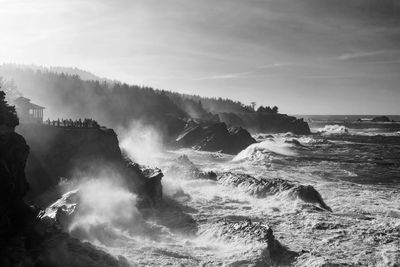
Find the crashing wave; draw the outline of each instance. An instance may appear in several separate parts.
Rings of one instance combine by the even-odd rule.
[[[208,179],[215,180],[216,176],[214,172],[206,172],[202,171],[191,161],[190,160],[187,155],[182,155],[177,158],[166,168],[165,173],[166,175],[174,177],[180,177],[186,179]]]
[[[346,127],[342,125],[337,125],[338,124],[334,125],[326,125],[322,128],[320,128],[316,131],[319,133],[325,135],[336,135],[347,134],[349,133],[349,129]]]
[[[234,186],[249,194],[258,198],[264,198],[268,196],[275,195],[286,191],[290,197],[299,199],[307,203],[310,203],[324,210],[332,211],[330,207],[324,202],[319,192],[311,185],[297,185],[286,180],[277,178],[271,179],[258,179],[250,175],[227,172],[217,176],[217,181],[225,185]]]
[[[268,226],[259,222],[253,222],[247,218],[235,218],[235,216],[230,216],[212,223],[206,228],[200,230],[199,237],[209,241],[213,239],[218,243],[226,244],[223,246],[228,248],[230,243],[235,247],[248,245],[248,249],[250,253],[244,253],[237,255],[238,258],[232,256],[229,266],[262,266],[289,265],[298,255],[298,253],[289,250],[285,247],[274,237],[272,229]]]
[[[136,203],[137,197],[121,185],[106,179],[99,178],[80,181],[76,189],[70,191],[63,194],[61,198],[47,208],[44,213],[39,216],[43,219],[53,220],[56,226],[69,233],[74,237],[104,244],[109,244],[120,237],[120,232],[125,231],[130,233],[143,231],[142,216],[136,207]]]
[[[266,140],[260,143],[256,143],[249,146],[245,149],[241,151],[238,155],[233,158],[233,161],[253,160],[260,160],[265,159],[268,155],[272,154],[291,157],[297,155],[297,152],[293,150],[294,146],[293,144],[287,143],[283,140],[277,140],[279,141],[271,140]]]

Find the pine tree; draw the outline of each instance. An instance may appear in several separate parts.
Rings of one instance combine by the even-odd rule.
[[[4,91],[0,91],[0,125],[5,125],[9,127],[13,127],[13,128],[19,124],[19,120],[14,106],[10,106],[5,99],[6,95]]]

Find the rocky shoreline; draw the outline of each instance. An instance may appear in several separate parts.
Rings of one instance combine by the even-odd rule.
[[[24,170],[27,158],[29,154],[29,147],[22,136],[14,132],[0,134],[0,172],[2,179],[0,206],[0,266],[115,266],[122,267],[129,266],[126,260],[121,257],[116,258],[106,253],[92,245],[86,242],[82,242],[61,231],[55,224],[51,224],[47,221],[39,219],[40,209],[26,204],[24,198],[29,189]]]

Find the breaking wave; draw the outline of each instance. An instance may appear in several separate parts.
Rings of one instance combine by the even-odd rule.
[[[324,135],[336,135],[347,134],[349,133],[349,129],[346,127],[342,125],[337,125],[337,124],[335,125],[327,125],[322,128],[320,128],[316,131]]]
[[[275,154],[285,156],[293,157],[299,154],[293,149],[294,145],[289,143],[285,143],[283,139],[277,141],[273,140],[266,140],[260,143],[256,143],[249,146],[245,149],[241,151],[238,155],[233,158],[234,162],[245,160],[262,160],[270,154]]]

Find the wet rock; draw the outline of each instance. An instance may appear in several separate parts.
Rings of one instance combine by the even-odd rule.
[[[343,228],[343,225],[337,223],[323,222],[317,222],[313,227],[314,229],[319,230],[333,230]]]
[[[156,168],[155,169],[149,168],[141,168],[143,175],[147,177],[147,180],[144,185],[144,195],[147,195],[150,199],[152,204],[155,205],[159,203],[161,203],[163,197],[162,190],[162,185],[161,180],[164,175],[160,169]]]
[[[309,185],[308,186],[300,185],[296,187],[295,187],[293,191],[294,194],[299,198],[305,202],[315,204],[317,204],[322,208],[328,211],[332,212],[332,209],[328,206],[325,203],[322,198],[322,197],[318,191],[313,187]]]
[[[0,192],[0,247],[5,246],[4,241],[14,233],[25,227],[26,227],[26,220],[32,216],[32,212],[29,206],[24,203],[23,199],[29,188],[29,186],[26,180],[24,170],[27,156],[29,152],[29,148],[22,136],[13,132],[2,134],[0,134],[0,175],[1,179]]]
[[[188,125],[180,136],[176,140],[177,144],[182,147],[191,147],[198,150],[209,151],[213,152],[220,151],[223,153],[232,154],[236,154],[251,144],[256,142],[247,131],[242,128],[233,127],[228,129],[227,125],[224,123],[217,123],[204,125],[192,123],[192,125]]]
[[[94,176],[101,176],[101,172],[106,169],[111,171],[122,178],[131,192],[135,193],[149,205],[153,205],[162,199],[161,180],[161,176],[154,176],[150,173],[146,174],[143,173],[141,167],[124,157],[120,150],[117,135],[112,129],[102,128],[71,128],[55,127],[47,125],[35,124],[21,125],[16,130],[24,135],[31,149],[30,153],[27,160],[26,169],[30,189],[26,198],[31,203],[46,207],[58,200],[63,193],[58,190],[58,185],[62,176],[67,180],[74,178],[78,179],[89,175]]]
[[[378,116],[376,117],[375,117],[371,120],[374,122],[391,122],[391,120],[386,116]]]
[[[58,212],[54,214],[54,218],[49,218],[45,220],[41,220],[37,218],[39,210],[31,207],[26,204],[23,199],[29,189],[24,170],[29,151],[29,148],[22,136],[13,132],[0,133],[0,175],[1,179],[0,194],[0,266],[83,266],[129,266],[126,260],[122,258],[117,259],[95,247],[87,243],[83,243],[76,239],[70,237],[68,234],[62,233],[55,220],[59,219],[62,213]],[[64,207],[63,211],[69,213],[68,208]]]
[[[286,140],[285,143],[293,144],[294,145],[298,147],[304,148],[308,148],[308,147],[302,144],[296,139],[292,139],[290,140]]]
[[[160,205],[153,209],[141,209],[141,213],[145,220],[153,221],[168,228],[170,231],[186,235],[195,235],[198,230],[198,226],[196,220],[189,214],[192,213],[197,212],[195,209],[185,206],[173,199],[168,197],[165,197]]]
[[[267,133],[278,133],[293,132],[291,133],[302,135],[311,133],[308,123],[302,119],[298,119],[295,117],[284,114],[256,113],[220,113],[219,116],[221,122],[225,122],[226,124],[231,125],[243,127],[249,130],[254,133],[260,132]]]
[[[213,172],[212,171],[206,172],[202,171],[191,161],[190,160],[187,155],[181,155],[172,162],[172,164],[167,167],[166,172],[169,175],[173,177],[176,176],[188,179],[203,179],[216,180],[217,175]]]
[[[318,191],[312,186],[297,185],[288,181],[281,179],[277,178],[273,179],[264,179],[262,178],[258,179],[252,176],[246,174],[226,172],[227,173],[222,173],[217,176],[217,180],[221,183],[227,185],[234,186],[238,188],[251,195],[255,196],[259,198],[263,198],[268,196],[277,194],[283,192],[288,192],[290,196],[294,198],[298,198],[307,203],[310,203],[316,205],[324,210],[332,211],[330,207],[326,205]]]
[[[215,231],[214,236],[230,242],[237,242],[238,240],[246,244],[252,244],[257,243],[264,246],[260,254],[257,259],[253,259],[250,266],[267,266],[279,264],[291,264],[298,255],[298,253],[291,251],[281,244],[275,237],[271,228],[268,226],[260,222],[253,222],[249,219],[240,219],[236,220],[231,218],[224,218],[224,219],[216,222],[211,229],[206,231]]]
[[[126,164],[126,168],[122,167],[121,170],[127,184],[130,192],[136,193],[139,197],[139,202],[138,206],[143,207],[147,207],[154,206],[160,204],[163,197],[162,190],[162,183],[161,181],[164,175],[160,169],[156,168],[152,168],[135,163],[130,160],[126,158],[125,160]]]
[[[39,219],[47,221],[48,223],[52,223],[54,227],[60,228],[62,230],[66,230],[70,224],[76,211],[77,211],[79,200],[79,190],[74,190],[64,194],[61,198],[44,210],[39,213],[38,216]]]

